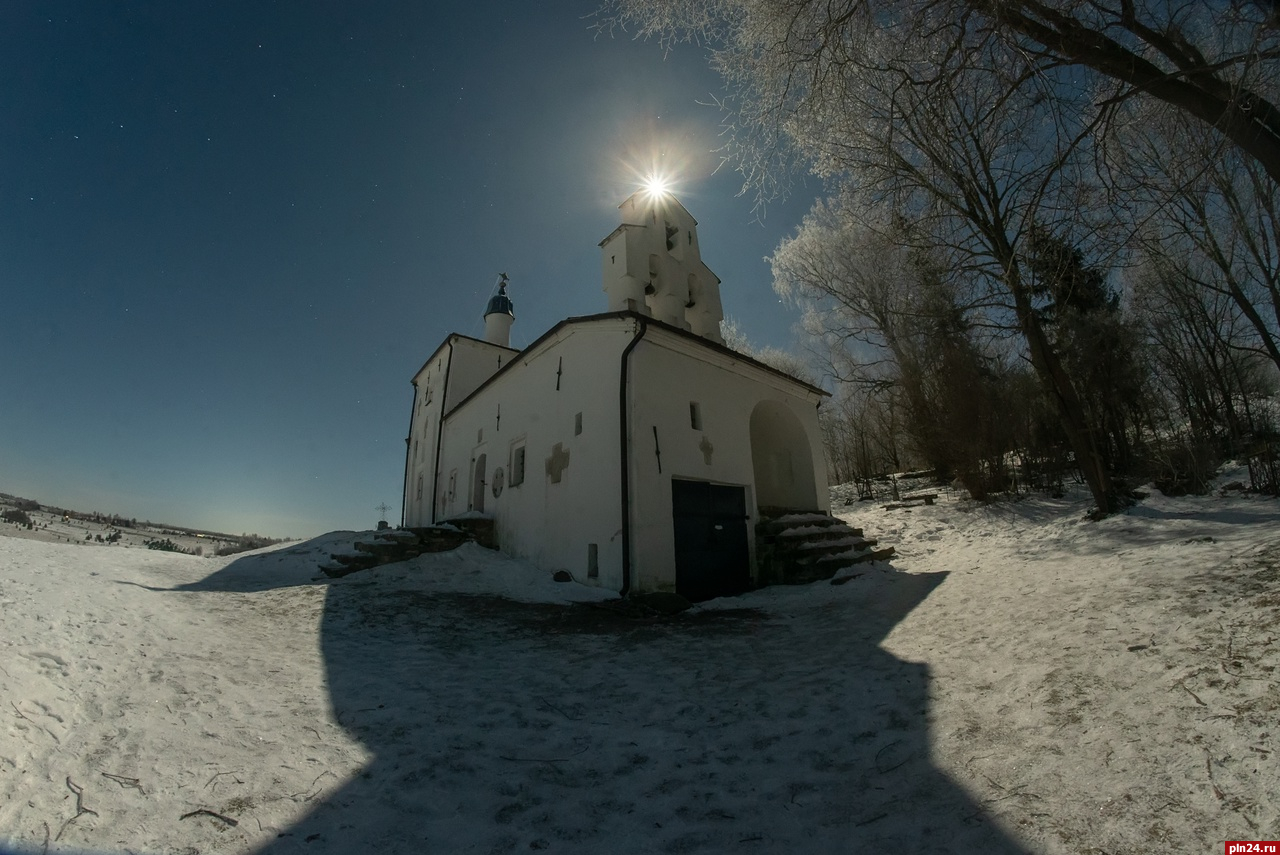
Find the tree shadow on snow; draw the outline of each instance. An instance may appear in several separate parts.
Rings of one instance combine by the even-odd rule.
[[[767,593],[743,597],[741,608],[697,610],[670,618],[639,620],[591,606],[528,605],[492,598],[397,590],[354,575],[328,585],[320,636],[334,716],[375,757],[366,768],[260,851],[264,855],[305,852],[852,852],[1022,853],[984,808],[930,761],[929,668],[886,653],[878,643],[948,575],[873,570],[821,599]],[[242,558],[187,591],[264,591],[273,553]],[[282,584],[306,584],[295,573]]]

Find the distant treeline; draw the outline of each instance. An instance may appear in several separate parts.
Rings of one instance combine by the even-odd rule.
[[[254,534],[242,535],[233,542],[218,549],[215,555],[222,556],[227,556],[251,550],[262,548],[284,542],[284,539],[270,538]]]

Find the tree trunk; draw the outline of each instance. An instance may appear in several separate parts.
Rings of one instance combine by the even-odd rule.
[[[1019,326],[1027,342],[1033,368],[1054,405],[1076,458],[1076,462],[1091,492],[1100,514],[1107,515],[1121,510],[1124,506],[1097,445],[1095,429],[1089,423],[1082,401],[1042,328],[1015,262],[1005,264],[1006,280],[1014,300]]]

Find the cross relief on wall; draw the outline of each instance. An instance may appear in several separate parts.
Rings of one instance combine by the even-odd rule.
[[[545,460],[546,472],[551,483],[560,483],[563,471],[568,467],[570,459],[570,452],[563,447],[562,443],[556,443],[550,456]]]

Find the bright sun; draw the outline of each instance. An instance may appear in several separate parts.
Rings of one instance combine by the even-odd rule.
[[[657,196],[664,195],[670,192],[670,183],[664,176],[656,174],[651,174],[644,182],[643,189],[652,196]]]

